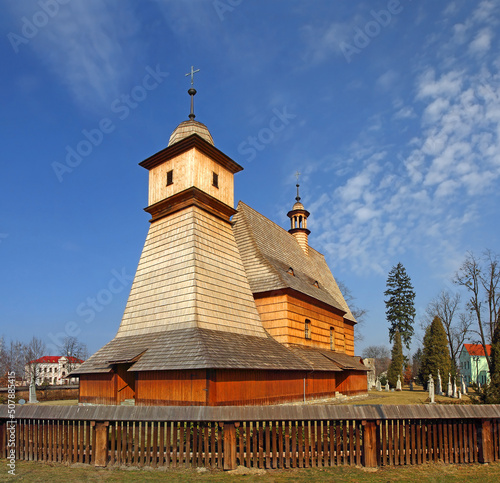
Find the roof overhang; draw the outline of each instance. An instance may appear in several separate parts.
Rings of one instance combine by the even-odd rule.
[[[233,173],[233,174],[243,170],[243,167],[209,143],[196,133],[194,133],[178,142],[158,152],[140,163],[139,165],[149,170],[193,148],[195,148],[212,159],[226,169]]]

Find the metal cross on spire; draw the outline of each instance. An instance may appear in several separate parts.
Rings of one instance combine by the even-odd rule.
[[[189,90],[188,89],[188,93],[191,97],[191,110],[189,116],[190,120],[194,120],[195,116],[194,111],[194,96],[197,92],[195,88],[193,87],[194,83],[194,74],[200,71],[200,69],[193,70],[195,69],[192,65],[190,73],[185,74],[185,76],[191,76],[191,86]]]
[[[297,185],[296,183],[297,190],[297,194],[296,201],[299,202],[301,198],[300,199],[299,192],[299,178],[301,174],[298,170],[295,174],[295,175],[297,179]]]
[[[193,66],[191,66],[191,71],[188,73],[184,75],[187,76],[191,76],[191,83],[192,87],[194,83],[194,74],[200,72],[200,69],[196,69],[195,71]]]

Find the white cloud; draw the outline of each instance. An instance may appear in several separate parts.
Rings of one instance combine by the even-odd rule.
[[[423,115],[423,119],[426,124],[432,124],[439,120],[445,111],[449,108],[450,104],[449,100],[441,97],[435,100],[425,108]]]
[[[416,115],[412,107],[410,106],[405,106],[400,109],[394,114],[393,118],[396,119],[408,119],[416,117]]]
[[[491,21],[494,17],[495,10],[498,11],[498,3],[494,0],[484,0],[480,2],[480,3],[477,9],[473,13],[472,17],[473,21],[480,23],[487,22]]]
[[[305,60],[313,64],[321,62],[332,55],[342,55],[341,43],[347,40],[352,33],[352,27],[346,23],[333,22],[330,24],[322,27],[315,25],[306,25],[301,28],[300,33],[304,40],[306,49],[306,53],[304,54]]]
[[[124,40],[134,37],[139,33],[140,26],[133,13],[133,6],[126,0],[119,4],[98,2],[72,2],[60,6],[58,13],[28,44],[40,59],[67,88],[81,108],[91,109],[108,108],[114,97],[130,89],[129,80],[133,75],[134,64],[131,60],[136,52],[123,50]],[[26,4],[13,4],[12,8],[16,15],[26,15]],[[32,8],[34,13],[40,8],[35,2]]]
[[[462,73],[456,71],[452,71],[442,75],[439,79],[436,80],[436,73],[433,68],[429,68],[419,78],[417,85],[417,99],[424,99],[428,97],[435,98],[439,96],[447,97],[451,97],[458,94],[460,91],[462,83]]]
[[[460,258],[460,244],[481,206],[492,195],[500,177],[500,76],[489,46],[491,31],[479,26],[471,20],[463,33],[476,41],[476,48],[485,55],[479,66],[471,65],[468,57],[453,56],[453,62],[441,63],[441,57],[448,54],[453,46],[448,42],[441,42],[433,57],[416,77],[414,102],[397,100],[393,105],[397,111],[392,117],[400,124],[411,123],[416,133],[406,145],[387,146],[385,138],[392,129],[383,116],[378,116],[378,130],[372,133],[373,119],[366,120],[356,141],[346,148],[344,159],[350,159],[347,179],[339,181],[338,187],[315,215],[321,226],[321,233],[318,237],[320,248],[340,264],[344,264],[358,274],[384,273],[395,256],[404,252],[413,252],[425,257],[428,262],[450,267]],[[458,31],[450,27],[450,39]],[[455,43],[454,49],[464,49]],[[386,161],[400,159],[395,164]],[[417,118],[420,125],[414,127]]]
[[[469,52],[474,55],[482,54],[490,49],[491,43],[493,36],[492,31],[488,28],[484,28],[479,32],[469,46]]]
[[[383,89],[387,90],[391,88],[398,80],[399,79],[399,75],[395,70],[391,69],[387,71],[378,78],[376,82],[377,86]]]

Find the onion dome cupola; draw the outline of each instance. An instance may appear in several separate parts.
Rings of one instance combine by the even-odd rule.
[[[308,236],[311,232],[307,228],[307,219],[310,214],[304,207],[300,201],[301,199],[299,195],[299,185],[298,181],[299,173],[297,173],[297,185],[296,183],[297,192],[296,201],[291,210],[287,214],[291,221],[291,228],[289,231],[296,239],[303,251],[308,255]]]

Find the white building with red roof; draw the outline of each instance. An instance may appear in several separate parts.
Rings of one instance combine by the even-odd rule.
[[[482,344],[464,344],[460,356],[460,370],[467,384],[474,383],[486,384],[490,379],[489,369],[486,355]],[[491,357],[491,345],[486,345],[487,355]]]
[[[69,373],[79,367],[85,361],[71,356],[44,356],[40,358],[29,362],[25,367],[25,379],[28,385],[33,379],[33,373],[36,373],[36,384],[39,385],[45,382],[51,385],[55,385],[78,384],[78,377],[68,377]]]

